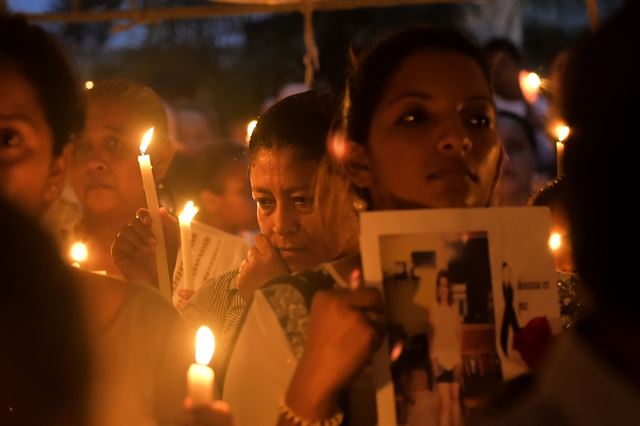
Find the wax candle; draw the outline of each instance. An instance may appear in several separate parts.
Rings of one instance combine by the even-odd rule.
[[[198,330],[196,336],[196,353],[195,355],[196,363],[191,364],[188,371],[187,380],[188,395],[191,397],[193,405],[204,405],[214,400],[214,393],[215,373],[208,365],[213,356],[215,348],[215,340],[213,334],[209,328],[205,326],[201,326]]]
[[[563,123],[559,123],[554,127],[554,131],[556,140],[556,148],[557,170],[557,177],[560,177],[564,175],[564,169],[563,165],[564,157],[564,140],[568,137],[570,133],[570,129],[567,125]]]
[[[181,257],[183,268],[183,288],[190,290],[195,290],[193,283],[192,254],[191,245],[192,236],[191,235],[191,224],[193,217],[198,213],[198,208],[194,206],[193,201],[188,201],[185,205],[182,211],[178,217],[179,222],[181,245]]]
[[[156,265],[159,289],[164,298],[171,304],[171,287],[168,270],[167,256],[164,241],[164,237],[159,210],[160,208],[155,185],[150,158],[146,151],[153,137],[154,128],[152,127],[143,136],[140,146],[140,150],[141,154],[138,158],[147,205],[152,222],[152,231],[158,243],[155,252]]]

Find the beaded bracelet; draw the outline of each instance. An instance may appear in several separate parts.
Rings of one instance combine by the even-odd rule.
[[[299,416],[294,412],[292,410],[284,401],[281,401],[278,406],[279,413],[287,420],[291,423],[296,426],[337,426],[341,425],[344,417],[343,411],[339,410],[330,418],[328,419],[312,421]]]

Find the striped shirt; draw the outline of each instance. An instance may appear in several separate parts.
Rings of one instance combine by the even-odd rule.
[[[237,287],[237,280],[239,273],[239,269],[234,269],[219,275],[207,281],[191,298],[182,313],[182,318],[189,327],[194,330],[201,325],[207,325],[212,331],[221,344],[217,345],[216,358],[224,359],[226,350],[234,334],[246,306],[246,302],[239,294]]]

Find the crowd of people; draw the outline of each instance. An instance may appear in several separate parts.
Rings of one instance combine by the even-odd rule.
[[[431,326],[429,368],[441,399],[438,419],[414,419],[412,424],[634,424],[640,422],[640,341],[635,288],[625,266],[633,264],[632,249],[620,247],[619,239],[633,240],[632,207],[622,204],[633,182],[630,148],[638,87],[627,45],[638,32],[639,4],[631,2],[580,44],[558,54],[552,64],[546,101],[529,103],[518,84],[523,57],[507,40],[493,40],[483,49],[453,29],[412,27],[390,34],[355,57],[342,96],[311,89],[282,98],[262,112],[246,146],[214,142],[212,113],[188,102],[169,106],[149,87],[126,80],[105,80],[83,89],[61,48],[49,33],[18,15],[0,13],[0,202],[5,296],[0,303],[0,424],[32,425],[372,425],[377,423],[376,397],[371,360],[386,338],[385,302],[379,290],[364,285],[357,215],[363,211],[522,206],[556,173],[549,126],[560,117],[572,128],[563,162],[566,175],[543,190],[531,204],[550,207],[553,225],[568,243],[557,253],[556,270],[579,276],[582,300],[579,320],[553,344],[527,380],[509,383],[472,418],[461,409],[459,314],[452,303],[452,288],[446,271],[439,271],[429,319]],[[186,371],[194,358],[193,335],[205,323],[219,340],[214,364],[217,401],[199,406],[187,397]],[[154,234],[137,158],[141,135],[152,126],[156,130],[149,152],[159,197],[164,243]],[[181,247],[176,213],[189,198],[200,207],[189,247]],[[160,296],[155,250],[166,250],[173,284],[172,304]],[[91,256],[78,269],[68,265],[67,252],[75,241],[84,241]],[[193,253],[193,287],[185,287],[184,249]],[[437,331],[457,329],[453,336]]]

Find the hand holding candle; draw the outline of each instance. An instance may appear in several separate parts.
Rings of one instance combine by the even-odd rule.
[[[194,217],[197,213],[199,209],[195,207],[193,201],[188,201],[179,216],[180,237],[181,247],[181,257],[183,268],[183,288],[190,290],[195,290],[193,283],[192,256],[191,243],[191,223]]]
[[[212,369],[208,366],[213,356],[215,348],[215,340],[213,334],[209,328],[205,326],[201,326],[198,330],[196,336],[196,354],[195,356],[196,362],[189,367],[187,379],[188,396],[191,398],[191,401],[194,406],[206,404],[214,400],[214,392],[215,374]]]
[[[148,210],[151,217],[151,225],[154,236],[158,243],[155,252],[156,264],[159,288],[164,298],[171,303],[171,286],[169,277],[168,266],[164,235],[159,211],[160,207],[156,191],[155,183],[152,172],[152,168],[149,155],[145,153],[153,137],[154,128],[152,126],[144,135],[141,142],[140,149],[141,154],[138,158]]]

